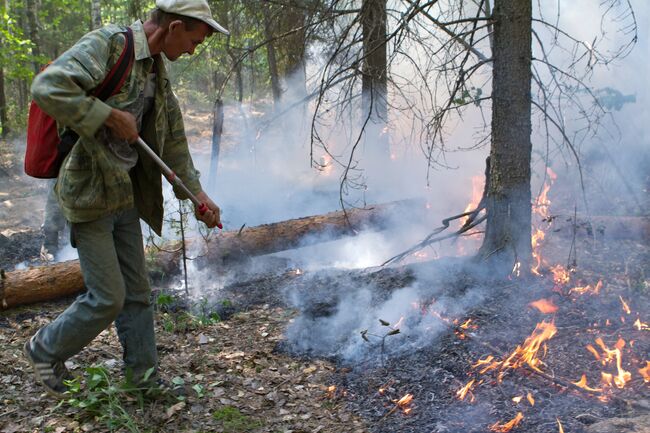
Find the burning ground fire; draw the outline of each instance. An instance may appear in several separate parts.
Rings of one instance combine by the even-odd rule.
[[[548,353],[548,343],[558,332],[553,319],[538,323],[530,336],[509,355],[498,358],[490,354],[471,365],[475,375],[455,393],[459,400],[473,403],[476,399],[474,390],[479,386],[490,381],[478,378],[493,371],[498,383],[502,382],[506,373],[512,370],[526,370],[534,372],[566,388],[567,381],[556,377],[542,360]],[[619,337],[612,349],[605,343],[602,337],[596,337],[594,341],[596,346],[590,344],[585,347],[602,366],[599,385],[592,386],[588,384],[587,374],[583,373],[579,380],[569,383],[576,388],[595,395],[603,402],[615,397],[614,390],[626,388],[633,380],[633,372],[625,369],[623,359],[625,346],[633,346],[633,339],[628,343]],[[533,227],[532,243],[534,260],[531,272],[535,275],[544,277],[544,269],[548,269],[553,281],[553,293],[569,298],[598,295],[603,287],[602,279],[593,284],[571,286],[573,271],[561,265],[549,266],[542,256],[540,249],[546,235],[540,227]],[[549,169],[549,181],[545,185],[533,208],[535,214],[543,221],[550,222],[548,191],[557,176]],[[527,305],[543,314],[558,314],[559,308],[552,298],[541,298]],[[508,432],[517,427],[524,418],[524,414],[520,412],[508,422],[497,422],[489,426],[490,431],[499,432]],[[632,310],[626,300],[620,295],[618,296],[623,314],[620,318],[620,323],[625,324],[627,316],[632,315]],[[646,385],[649,381],[650,361],[643,361],[646,366],[636,369]],[[638,316],[632,327],[638,331],[649,331],[648,324],[643,322]],[[523,395],[511,398],[515,404],[520,404],[523,399]],[[534,397],[528,392],[527,399],[531,407],[534,406]],[[557,417],[558,432],[564,433],[563,425]],[[605,326],[611,325],[612,321],[608,319]]]
[[[592,328],[585,326],[584,333],[594,334],[593,343],[585,345],[585,350],[592,354],[599,368],[584,364],[584,371],[577,380],[573,378],[567,379],[557,376],[554,366],[548,365],[546,359],[552,347],[550,343],[558,333],[566,332],[556,326],[556,318],[560,316],[567,305],[576,305],[581,298],[604,297],[603,290],[606,284],[601,280],[592,282],[574,281],[578,273],[576,269],[566,267],[560,264],[550,265],[540,251],[552,222],[548,193],[557,176],[548,168],[548,179],[532,208],[539,222],[532,229],[533,263],[530,273],[553,282],[548,296],[527,303],[529,308],[542,314],[553,316],[538,323],[528,337],[510,353],[504,354],[469,332],[478,328],[473,318],[451,319],[430,311],[451,328],[460,340],[472,339],[488,347],[493,354],[488,354],[471,364],[470,379],[465,383],[460,384],[454,394],[457,399],[471,405],[477,401],[477,390],[496,382],[488,377],[491,376],[500,384],[508,374],[518,371],[531,377],[540,377],[557,387],[592,397],[601,402],[616,400],[618,391],[639,383],[650,386],[650,360],[642,359],[632,351],[636,335],[625,336],[621,334],[611,343],[605,342],[611,338],[613,324],[620,321],[624,328],[621,332],[647,332],[650,328],[646,320],[631,309],[629,300],[620,295],[616,295],[621,311],[619,318],[609,317],[603,325],[610,328],[601,336],[596,322]],[[495,422],[487,427],[491,432],[507,432],[520,428],[527,415],[535,405],[535,397],[530,391],[512,397],[511,401],[522,408],[512,419]],[[466,212],[476,207],[480,193],[468,206]],[[559,416],[556,420],[558,432],[565,432]],[[396,405],[390,413],[395,412],[401,400],[392,400]],[[474,191],[480,191],[473,178]],[[419,310],[424,313],[428,310],[420,305]],[[408,403],[414,398],[409,392]]]
[[[466,312],[476,304],[450,305],[446,293],[417,291],[414,297],[402,297],[401,309],[389,323],[380,319],[384,332],[372,334],[362,330],[362,337],[377,350],[381,345],[382,375],[373,383],[371,373],[358,375],[363,381],[360,386],[377,390],[370,401],[381,404],[380,418],[387,424],[403,422],[411,428],[417,420],[422,419],[425,408],[451,408],[452,415],[445,419],[453,426],[449,431],[532,431],[530,427],[543,425],[559,432],[572,431],[578,421],[569,417],[573,412],[562,405],[568,401],[577,402],[579,407],[598,407],[608,412],[610,406],[621,406],[632,395],[650,390],[650,360],[647,353],[649,321],[630,292],[622,292],[609,275],[605,278],[590,277],[590,268],[558,264],[542,254],[542,248],[550,249],[554,246],[547,234],[553,223],[548,194],[555,175],[549,171],[548,181],[534,206],[537,224],[532,232],[535,255],[530,271],[535,276],[531,283],[530,296],[508,294],[509,287],[504,287],[504,299],[481,303],[475,314]],[[445,346],[423,351],[427,355],[435,353],[435,364],[443,384],[438,387],[432,378],[428,389],[420,385],[417,367],[405,368],[400,355],[395,358],[385,356],[384,341],[389,334],[407,339],[421,330],[437,333],[441,328],[447,331],[441,339]],[[456,414],[478,414],[478,419],[452,419]],[[403,355],[407,362],[414,360],[431,361],[415,354]],[[522,289],[522,284],[531,280],[517,279],[512,285],[513,290]],[[411,372],[417,379],[406,377],[400,371]],[[397,371],[384,366],[389,362]],[[377,410],[370,405],[369,413]],[[493,415],[498,409],[500,416]]]

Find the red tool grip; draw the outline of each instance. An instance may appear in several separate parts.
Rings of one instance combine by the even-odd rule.
[[[198,211],[200,215],[202,215],[206,213],[208,209],[207,205],[205,203],[201,203],[198,207]],[[216,225],[219,229],[223,229],[223,225],[220,223]]]

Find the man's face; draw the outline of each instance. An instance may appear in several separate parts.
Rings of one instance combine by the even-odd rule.
[[[163,49],[164,54],[170,61],[174,61],[182,55],[186,53],[192,55],[196,47],[204,41],[206,37],[212,33],[211,29],[206,23],[200,22],[190,31],[186,30],[185,24],[181,20],[170,23],[169,31],[165,39]]]

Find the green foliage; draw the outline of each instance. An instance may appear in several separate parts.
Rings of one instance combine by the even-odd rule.
[[[207,300],[203,299],[199,305],[199,309],[197,313],[191,313],[187,311],[169,312],[163,312],[161,317],[163,329],[167,332],[174,333],[183,333],[195,330],[218,323],[222,320],[219,314],[215,311],[211,311],[208,306]],[[166,306],[173,305],[174,299],[171,295],[163,294],[158,297],[157,304],[164,307],[160,310],[166,310]]]
[[[240,433],[249,432],[255,429],[263,426],[263,423],[259,420],[254,419],[241,413],[237,408],[230,406],[226,406],[213,413],[213,418],[222,423],[224,433]]]
[[[68,398],[62,401],[59,405],[65,405],[82,410],[91,415],[97,420],[105,425],[111,431],[126,430],[132,433],[137,433],[141,431],[134,419],[123,405],[124,400],[133,400],[133,395],[139,391],[134,386],[127,382],[116,384],[112,383],[107,370],[101,367],[94,366],[86,369],[85,380],[85,386],[83,386],[80,377],[66,382]],[[137,399],[141,410],[144,403],[141,393]]]
[[[32,54],[33,43],[25,37],[22,30],[17,24],[16,18],[10,15],[8,11],[1,7],[2,19],[0,22],[0,67],[4,69],[5,79],[20,79],[31,78],[33,74],[33,70],[31,66],[33,61],[39,61]]]
[[[166,293],[163,293],[158,296],[156,300],[156,304],[162,309],[166,309],[172,305],[174,301],[174,297],[170,294]]]
[[[196,393],[198,398],[202,398],[206,395],[205,394],[206,391],[204,386],[200,384],[194,384],[192,387],[192,388]]]
[[[236,0],[232,1],[210,1],[215,18],[231,31],[231,36],[216,34],[199,47],[193,56],[183,56],[178,61],[166,63],[173,87],[185,107],[210,108],[218,95],[227,100],[238,98],[237,74],[233,73],[235,65],[239,65],[244,98],[262,98],[270,96],[270,82],[263,11],[270,13],[271,21],[270,33],[274,38],[309,21],[309,14],[318,15],[318,2],[291,0],[284,4]],[[44,0],[36,2],[37,40],[30,40],[30,31],[26,17],[28,4],[26,0],[0,3],[0,67],[3,71],[10,130],[23,132],[29,100],[29,86],[38,67],[59,56],[91,29],[91,0]],[[102,24],[130,25],[137,17],[145,21],[155,5],[154,0],[113,1],[101,0]],[[275,40],[274,45],[280,74],[289,73],[304,56],[305,38],[318,39],[318,32],[312,29]]]

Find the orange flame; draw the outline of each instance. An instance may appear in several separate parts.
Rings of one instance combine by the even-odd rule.
[[[410,413],[412,409],[412,408],[408,407],[411,403],[413,399],[413,395],[409,393],[407,393],[396,402],[397,407],[399,407],[406,414]]]
[[[551,187],[551,183],[546,182],[544,186],[541,193],[537,198],[536,202],[533,207],[533,212],[538,215],[543,219],[547,219],[549,216],[549,208],[551,203],[548,197],[548,193]]]
[[[491,431],[496,432],[503,433],[508,432],[518,425],[524,417],[522,413],[518,412],[515,418],[504,424],[501,424],[498,422],[494,424],[489,427]]]
[[[579,286],[572,288],[569,290],[569,294],[575,293],[579,295],[588,294],[597,295],[602,287],[603,285],[602,280],[599,280],[597,284],[594,286],[589,285],[583,286]]]
[[[477,368],[480,366],[484,365],[488,365],[488,366],[478,372],[481,374],[483,374],[491,369],[492,369],[491,365],[494,358],[492,355],[488,355],[485,359],[481,359],[479,360],[474,364],[472,366],[473,369]]]
[[[539,229],[534,229],[536,230],[532,237],[531,241],[532,245],[533,253],[532,253],[535,263],[531,271],[534,275],[542,276],[539,270],[542,264],[542,260],[541,253],[539,250],[541,243],[545,237],[545,233]]]
[[[600,388],[592,388],[587,385],[587,379],[585,374],[583,374],[580,380],[576,382],[571,382],[575,385],[588,391],[597,392],[599,392],[603,390]]]
[[[591,345],[587,345],[586,347],[588,351],[589,351],[593,354],[597,361],[601,359],[599,354],[595,348]]]
[[[479,175],[471,177],[472,189],[472,195],[470,201],[463,212],[464,213],[469,212],[476,209],[482,197],[484,186],[484,177]],[[465,224],[469,219],[469,217],[464,217],[461,221],[461,226]]]
[[[462,324],[459,327],[463,329],[475,329],[479,326],[475,325],[470,325],[472,318],[468,319]]]
[[[535,402],[534,398],[530,392],[528,392],[526,397],[531,406],[534,406]]]
[[[409,393],[407,393],[401,398],[397,401],[397,404],[400,406],[405,406],[411,403],[412,399],[413,399],[413,395]]]
[[[536,356],[545,342],[554,336],[557,330],[553,322],[549,322],[543,321],[537,325],[532,334],[525,340],[523,345],[519,345],[508,358],[503,361],[498,361],[490,362],[492,358],[491,356],[483,360],[479,360],[473,367],[474,368],[487,364],[480,372],[482,374],[491,370],[500,370],[498,377],[498,381],[500,382],[508,369],[514,369],[526,364],[535,370],[541,372],[540,368],[544,363]]]
[[[474,402],[474,396],[472,392],[471,394],[471,390],[475,381],[475,379],[471,379],[467,384],[457,391],[456,395],[461,401],[464,400],[468,393],[470,396],[470,402]]]
[[[553,279],[556,286],[564,286],[570,282],[570,274],[568,270],[562,265],[558,264],[559,265],[549,268],[553,275]]]
[[[550,206],[551,202],[548,197],[548,193],[557,176],[548,166],[547,168],[547,172],[549,179],[544,185],[542,191],[535,201],[532,208],[534,214],[539,216],[543,220],[548,220],[550,215]],[[545,239],[545,234],[541,229],[533,227],[534,235],[533,233],[531,241],[533,252],[534,264],[531,269],[531,272],[536,275],[541,276],[541,274],[539,270],[543,262],[540,250],[541,242]]]
[[[619,339],[615,345],[615,349],[610,349],[606,346],[601,338],[597,338],[595,341],[600,346],[603,351],[605,358],[601,360],[602,364],[605,365],[613,360],[616,362],[617,374],[616,376],[606,373],[602,373],[603,383],[611,387],[612,380],[616,387],[621,388],[625,387],[626,383],[631,380],[631,373],[622,368],[622,350],[625,345],[625,340]]]
[[[623,309],[628,315],[631,314],[631,311],[628,305],[623,298],[619,295],[619,298],[621,302]]]
[[[559,419],[560,418],[556,418],[558,426],[558,432],[560,433],[564,433],[563,427]]]
[[[559,308],[549,299],[540,299],[530,303],[528,305],[537,309],[544,314],[548,314],[555,313]]]
[[[636,328],[641,331],[642,330],[650,330],[650,326],[646,323],[640,321],[640,319],[637,319],[634,323],[635,328]]]
[[[337,388],[335,385],[331,385],[327,387],[326,392],[326,397],[329,399],[333,399],[335,396]]]
[[[527,338],[522,346],[518,346],[515,350],[503,363],[502,369],[511,368],[516,368],[524,364],[528,364],[532,368],[541,372],[539,367],[544,363],[536,356],[543,343],[553,337],[557,331],[553,322],[547,322],[543,321],[537,325],[531,336]]]

